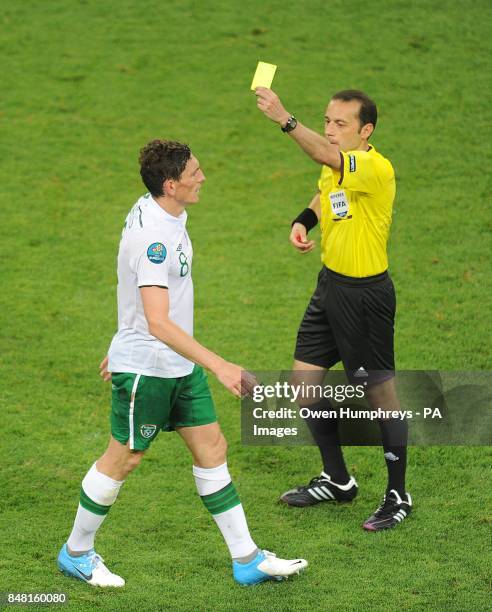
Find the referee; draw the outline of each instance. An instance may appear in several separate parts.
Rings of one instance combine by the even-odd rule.
[[[300,253],[308,253],[316,245],[306,237],[309,231],[320,221],[322,266],[316,289],[308,305],[298,332],[293,370],[296,384],[320,385],[327,370],[341,360],[350,382],[367,382],[366,397],[372,409],[400,410],[394,383],[394,320],[396,303],[393,283],[388,273],[387,245],[395,193],[395,177],[392,165],[368,142],[377,124],[377,105],[361,90],[345,90],[333,95],[326,109],[323,137],[303,125],[285,109],[277,95],[270,89],[260,87],[255,90],[258,108],[296,142],[307,155],[322,166],[317,192],[306,209],[293,221],[290,242]],[[290,505],[303,507],[327,501],[351,501],[357,495],[358,485],[346,469],[338,432],[338,419],[311,419],[306,420],[321,453],[323,471],[306,485],[287,491],[280,499]],[[388,419],[379,421],[389,481],[382,503],[362,525],[366,530],[376,531],[394,527],[411,513],[412,501],[405,488],[408,425],[405,420]],[[330,408],[326,399],[304,396],[299,404],[317,410]]]

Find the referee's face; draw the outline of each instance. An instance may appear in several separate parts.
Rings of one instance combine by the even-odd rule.
[[[331,100],[326,110],[324,132],[331,144],[336,144],[343,151],[362,149],[367,148],[367,138],[366,125],[361,130],[359,115],[361,103],[357,100],[346,101],[340,100]]]
[[[200,167],[199,160],[192,155],[188,161],[185,168],[182,173],[179,180],[175,184],[176,191],[175,194],[175,199],[182,204],[192,204],[199,201],[199,194],[202,183],[205,181],[205,176]]]

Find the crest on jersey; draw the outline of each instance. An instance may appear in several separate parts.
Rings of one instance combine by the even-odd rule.
[[[349,203],[348,198],[344,190],[340,190],[338,191],[329,193],[329,197],[333,214],[339,218],[343,218],[347,217],[349,210]]]
[[[166,247],[161,243],[157,242],[150,245],[147,250],[147,256],[150,261],[155,264],[160,264],[164,262],[166,258],[167,252]]]
[[[349,161],[349,171],[351,172],[355,172],[356,170],[356,159],[354,155],[350,155],[350,154],[348,155]]]
[[[149,439],[150,438],[154,435],[158,427],[154,424],[145,424],[140,427],[140,432],[143,438]]]

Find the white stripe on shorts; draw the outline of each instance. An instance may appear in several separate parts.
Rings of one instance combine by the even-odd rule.
[[[139,373],[135,378],[133,385],[130,399],[129,418],[129,446],[130,450],[134,450],[134,410],[135,398],[138,385],[141,376]]]

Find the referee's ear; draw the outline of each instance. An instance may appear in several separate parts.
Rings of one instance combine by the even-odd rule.
[[[360,133],[362,138],[366,140],[368,140],[374,131],[375,127],[372,123],[366,123],[361,129]]]

